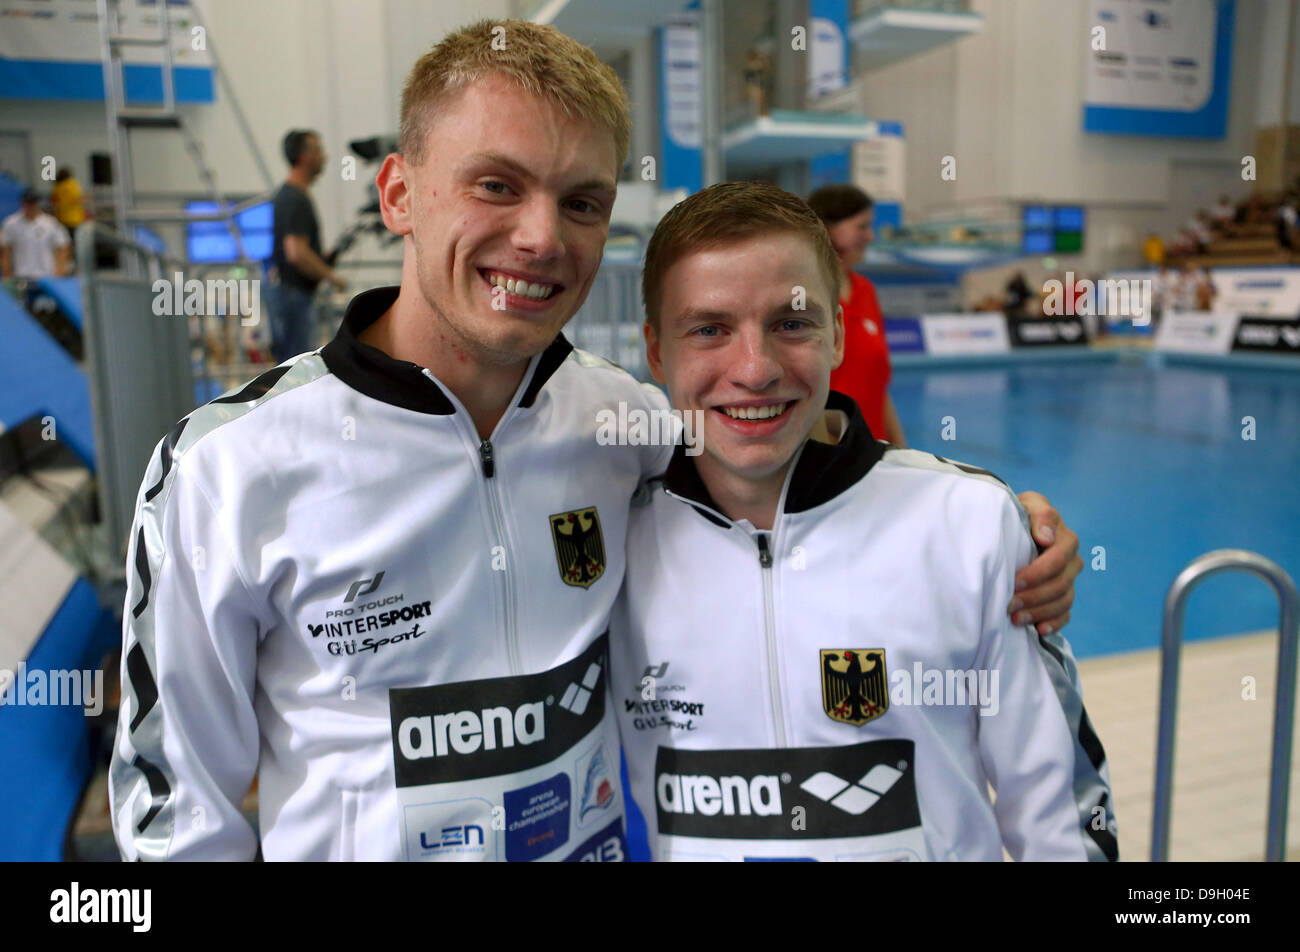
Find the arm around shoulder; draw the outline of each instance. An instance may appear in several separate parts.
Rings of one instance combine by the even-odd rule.
[[[1029,561],[1033,549],[1019,505],[1008,496],[1002,511],[1000,551],[991,560],[982,614],[984,628],[977,666],[998,674],[991,710],[980,709],[977,726],[981,759],[997,795],[995,810],[1004,845],[1015,860],[1068,860],[1113,861],[1118,859],[1116,828],[1106,755],[1084,709],[1077,667],[1068,644],[1059,633],[1040,638],[1031,626],[1015,626],[1003,610],[1013,588],[1015,570]]]

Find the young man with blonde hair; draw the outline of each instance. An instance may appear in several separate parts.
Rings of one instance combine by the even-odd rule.
[[[872,439],[854,400],[828,387],[845,349],[837,257],[823,224],[803,201],[770,185],[726,182],[691,196],[664,216],[648,246],[644,275],[648,361],[676,410],[704,413],[703,454],[676,452],[663,479],[652,481],[629,525],[627,581],[612,622],[613,672],[632,794],[648,821],[653,859],[999,860],[1004,846],[1016,860],[1117,859],[1105,756],[1083,708],[1071,649],[1056,632],[1044,638],[1005,617],[1016,573],[1034,554],[1027,515],[1007,486],[985,471]]]
[[[622,859],[626,853],[616,722],[607,704],[607,620],[622,580],[628,504],[639,482],[665,467],[671,448],[598,443],[598,420],[617,407],[666,412],[664,397],[605,361],[574,350],[560,331],[585,300],[599,265],[630,133],[627,98],[613,71],[586,48],[550,28],[517,21],[483,21],[451,34],[415,64],[403,93],[400,152],[387,157],[377,179],[385,224],[404,239],[401,284],[354,297],[337,337],[320,351],[301,355],[188,416],[161,442],[141,487],[130,553],[121,714],[110,787],[119,845],[126,859],[250,859],[259,843],[238,807],[254,776],[259,779],[260,851],[268,859]],[[1075,540],[1046,507],[1062,534],[1025,597],[1059,624],[1067,612]]]

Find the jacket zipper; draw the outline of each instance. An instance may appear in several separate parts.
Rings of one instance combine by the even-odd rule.
[[[506,565],[503,573],[506,645],[511,675],[516,676],[522,673],[514,613],[515,600],[512,575],[509,564],[509,550],[503,513],[500,502],[498,482],[495,478],[495,460],[493,447],[490,439],[483,439],[478,446],[485,487],[489,498],[493,521],[497,536],[503,550]]]
[[[772,710],[777,746],[783,749],[789,745],[781,696],[781,680],[774,600],[773,561],[772,550],[775,546],[775,538],[785,517],[787,493],[803,452],[802,445],[792,460],[783,484],[771,532],[758,532],[756,540],[759,551],[760,570],[763,584],[765,619],[764,624]]]
[[[519,676],[522,672],[516,628],[514,606],[515,598],[509,541],[497,486],[494,448],[490,439],[479,439],[478,444],[478,455],[497,540],[502,549],[505,568],[503,572],[503,602],[507,659],[511,676]],[[460,405],[453,395],[448,396],[457,407],[456,417],[468,420],[468,413]],[[494,434],[498,432],[514,406],[513,402],[498,424]],[[426,368],[422,368],[422,373],[437,385],[437,378]],[[471,436],[477,440],[479,435],[471,428]]]
[[[775,627],[775,612],[772,574],[774,562],[769,538],[775,535],[775,528],[771,531],[757,531],[752,534],[757,544],[764,602],[764,636],[770,689],[769,693],[776,745],[784,748],[787,742],[780,688],[779,659]],[[710,513],[734,529],[740,528],[736,523],[724,514],[710,507],[704,506],[665,488],[665,492],[670,496],[701,511]],[[783,488],[777,519],[778,525],[784,508],[785,493]]]
[[[769,673],[770,696],[777,748],[785,748],[787,744],[780,687],[779,663],[775,629],[775,615],[772,573],[773,559],[769,544],[769,532],[760,532],[756,534],[764,600],[764,627]]]
[[[783,748],[788,745],[780,686],[779,655],[776,634],[773,582],[773,557],[769,538],[773,539],[784,517],[786,500],[790,484],[803,451],[802,446],[794,456],[784,482],[778,504],[773,531],[756,531],[752,534],[757,544],[764,599],[764,631],[769,677],[771,710],[777,747]],[[717,510],[676,494],[665,487],[664,491],[670,496],[699,510],[713,515],[734,529],[739,527],[736,522]]]

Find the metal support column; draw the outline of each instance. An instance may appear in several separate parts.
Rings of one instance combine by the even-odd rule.
[[[701,87],[702,183],[705,188],[725,180],[725,159],[722,146],[723,100],[722,70],[723,66],[723,0],[700,0],[700,81]]]
[[[205,157],[202,146],[177,109],[170,12],[166,3],[157,4],[158,33],[122,33],[120,0],[96,0],[101,30],[101,46],[109,140],[113,163],[116,230],[123,236],[132,236],[133,225],[169,221],[187,222],[213,219],[225,222],[240,260],[250,264],[235,217],[239,209],[230,205],[218,187],[215,174]],[[164,210],[144,210],[137,208],[130,132],[131,128],[177,129],[201,179],[216,205],[215,217]],[[124,62],[121,51],[129,47],[159,48],[162,91],[162,107],[132,105],[127,99]],[[233,112],[269,191],[272,178],[258,149],[247,120],[221,67],[205,25],[206,48],[214,63],[214,72],[226,94],[226,101]],[[129,275],[138,275],[136,256],[127,256],[126,270]],[[197,6],[191,6],[190,14],[202,25]]]

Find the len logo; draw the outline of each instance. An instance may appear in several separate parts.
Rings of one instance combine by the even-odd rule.
[[[604,544],[596,506],[549,516],[549,520],[556,551],[558,565],[561,578],[566,584],[586,589],[603,576],[606,564]]]
[[[826,714],[833,720],[857,726],[868,723],[887,712],[889,704],[884,648],[868,649],[820,650],[823,707]]]

